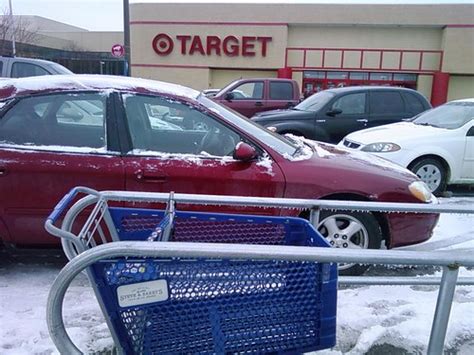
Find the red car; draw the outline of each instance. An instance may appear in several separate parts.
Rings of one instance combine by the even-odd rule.
[[[58,241],[44,232],[43,225],[46,217],[64,194],[77,184],[100,190],[124,190],[274,197],[413,202],[430,202],[434,199],[428,189],[415,175],[382,159],[362,153],[352,153],[336,146],[290,137],[284,137],[271,132],[193,90],[176,85],[139,79],[119,77],[76,75],[26,78],[0,82],[0,238],[5,244],[50,246]],[[383,239],[389,248],[421,242],[429,238],[437,221],[438,215],[364,213],[337,211],[321,213],[319,230],[334,246],[352,248],[379,248]],[[247,213],[299,213],[285,211],[246,209]]]

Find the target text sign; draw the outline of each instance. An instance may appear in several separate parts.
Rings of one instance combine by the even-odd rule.
[[[255,57],[257,54],[265,58],[267,54],[268,44],[272,41],[272,37],[264,36],[239,36],[230,35],[222,38],[218,36],[181,35],[177,35],[173,38],[165,33],[159,33],[152,39],[152,46],[155,53],[161,56],[168,56],[174,51],[175,47],[179,48],[182,55],[195,55],[210,56],[212,55],[234,57],[238,56],[249,57]]]

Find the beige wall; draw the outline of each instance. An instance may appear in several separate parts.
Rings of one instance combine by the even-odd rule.
[[[190,87],[199,90],[208,88],[210,75],[208,69],[197,69],[165,68],[148,67],[146,68],[138,67],[134,67],[131,74],[135,77],[145,78],[174,83]]]
[[[398,27],[336,26],[298,26],[290,25],[288,33],[288,47],[295,47],[343,48],[375,48],[398,49],[432,49],[436,50],[441,48],[442,32],[441,28],[422,28],[412,27],[402,28]]]
[[[269,71],[265,71],[251,70],[253,71],[245,70],[235,70],[217,69],[213,69],[210,76],[211,78],[209,88],[222,88],[231,82],[238,79],[249,78],[264,78],[277,77],[277,72],[268,70]]]
[[[278,68],[285,67],[286,47],[374,49],[395,50],[395,52],[384,52],[381,70],[394,71],[417,71],[421,60],[422,70],[433,71],[438,70],[441,57],[441,53],[415,53],[405,52],[400,69],[400,50],[435,51],[444,51],[443,71],[463,76],[451,76],[449,98],[464,96],[472,92],[472,81],[468,75],[474,74],[474,33],[473,22],[474,4],[384,5],[340,4],[217,4],[133,3],[131,9],[132,74],[136,75],[182,83],[200,90],[211,87],[218,88],[237,78],[275,75]],[[227,36],[272,36],[266,58],[257,53],[254,57],[198,54],[184,56],[180,50],[180,44],[175,36],[182,35],[198,35],[202,40],[209,36],[218,36],[222,39]],[[343,61],[339,50],[326,50],[324,67],[340,68],[341,59],[345,68],[358,68],[362,59],[364,64],[361,69],[370,71],[379,68],[381,52],[346,51]],[[152,40],[159,33],[167,33],[174,41],[174,50],[169,56],[160,56],[153,51]],[[432,75],[418,75],[418,90],[430,99],[432,88]],[[322,52],[307,52],[306,67],[322,67]],[[288,53],[289,67],[303,67],[303,51]],[[293,76],[301,86],[302,72],[294,72]],[[173,68],[180,65],[183,69]]]
[[[110,52],[113,45],[118,44],[124,44],[124,38],[122,32],[55,32],[54,37],[66,39],[73,43],[78,49],[88,51],[106,52]]]
[[[295,24],[320,24],[351,25],[356,24],[391,26],[415,25],[442,26],[448,24],[467,24],[472,23],[474,6],[470,4],[442,4],[416,5],[398,4],[394,5],[354,4],[232,4],[220,3],[186,4],[169,2],[171,3],[140,4],[136,3],[131,5],[130,15],[131,21],[194,21],[253,22],[279,22]]]
[[[443,70],[444,72],[448,72],[454,74],[474,74],[474,27],[466,28],[447,27],[444,31],[443,44],[444,53]],[[473,17],[474,19],[474,12],[472,12]]]
[[[284,66],[284,53],[287,41],[287,26],[273,26],[269,27],[263,26],[232,26],[176,25],[158,25],[136,24],[131,26],[132,64],[191,65],[209,67],[248,68],[271,68],[276,69]],[[201,41],[205,42],[206,36],[217,36],[223,39],[227,36],[233,35],[240,39],[244,36],[253,36],[272,37],[272,41],[267,44],[267,52],[265,58],[261,54],[261,43],[255,43],[255,56],[251,57],[237,56],[227,56],[221,50],[221,55],[216,55],[214,50],[211,55],[203,55],[199,53],[189,54],[190,40],[186,44],[186,55],[181,54],[181,43],[175,36],[182,35],[200,36]],[[153,49],[152,43],[155,36],[161,33],[167,34],[172,38],[174,45],[173,51],[168,55],[158,55]],[[203,44],[206,51],[205,43]]]
[[[448,97],[448,101],[456,99],[467,98],[474,98],[474,76],[451,76],[449,82]]]
[[[417,85],[417,91],[421,92],[429,101],[431,98],[431,94],[432,88],[433,76],[429,75],[420,75],[418,76]]]

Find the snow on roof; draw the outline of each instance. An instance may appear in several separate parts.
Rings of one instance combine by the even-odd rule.
[[[4,99],[16,96],[26,95],[37,92],[51,92],[77,90],[109,90],[111,89],[147,93],[155,93],[182,97],[190,99],[196,99],[200,92],[193,89],[175,84],[145,79],[118,76],[96,75],[58,75],[40,76],[23,78],[0,81],[0,99]]]

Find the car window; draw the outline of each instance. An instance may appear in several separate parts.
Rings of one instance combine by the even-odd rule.
[[[41,149],[68,150],[64,147],[105,148],[105,105],[106,97],[100,94],[88,94],[60,94],[31,97],[19,100],[0,120],[0,144],[41,147]]]
[[[404,98],[407,105],[407,109],[411,114],[415,115],[425,110],[425,108],[419,97],[416,95],[412,93],[408,92],[403,92],[402,94]]]
[[[333,98],[335,94],[329,91],[323,91],[316,93],[307,98],[296,106],[295,107],[296,110],[309,111],[316,111],[318,110],[326,104],[329,100]]]
[[[133,154],[140,153],[144,151],[172,154],[187,154],[222,157],[232,155],[236,146],[241,140],[241,136],[214,118],[183,102],[161,97],[134,95],[124,95],[125,110],[132,143]]]
[[[237,126],[249,135],[270,147],[283,156],[292,156],[298,151],[296,145],[295,145],[282,135],[272,132],[235,111],[210,99],[203,95],[199,95],[198,100],[199,102],[211,110],[217,113],[229,122]]]
[[[12,71],[11,75],[13,78],[17,78],[33,76],[47,75],[51,74],[48,71],[41,67],[37,65],[28,63],[19,62],[15,62],[12,66]]]
[[[413,122],[418,125],[424,125],[448,129],[455,129],[462,126],[468,122],[474,120],[474,102],[460,102],[452,102],[427,111],[416,118]]]
[[[292,100],[293,98],[293,87],[292,83],[286,82],[272,82],[271,80],[270,85],[270,99],[275,100]]]
[[[345,95],[336,100],[332,105],[332,109],[338,109],[342,110],[342,114],[362,114],[365,112],[365,108],[366,94],[364,93],[355,93],[351,94]]]
[[[401,97],[400,93],[396,91],[372,91],[370,94],[370,98],[371,114],[401,114],[405,112],[404,104]]]
[[[255,100],[263,98],[263,89],[264,83],[260,81],[256,82],[247,82],[240,85],[235,88],[231,91],[234,95],[234,100],[251,99],[255,99]]]

